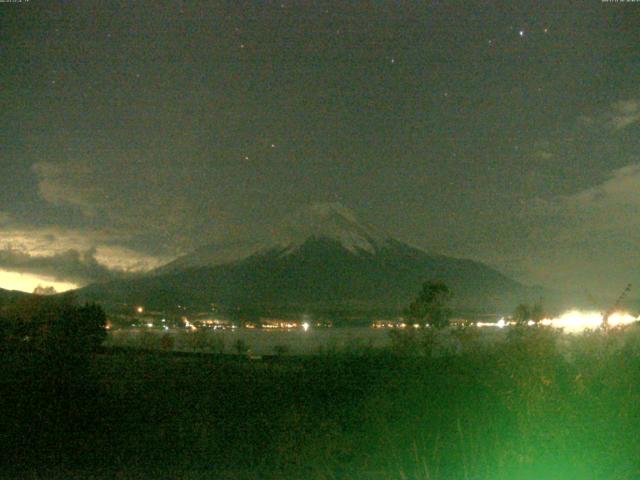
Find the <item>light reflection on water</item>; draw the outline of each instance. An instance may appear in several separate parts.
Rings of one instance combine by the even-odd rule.
[[[307,332],[302,329],[288,330],[242,329],[226,330],[199,330],[195,335],[205,337],[209,346],[199,349],[203,351],[217,350],[223,345],[222,353],[237,353],[236,345],[239,340],[243,341],[253,355],[272,355],[278,350],[294,355],[304,355],[335,352],[356,353],[378,348],[389,347],[391,343],[391,329],[377,329],[365,327],[341,327],[339,328],[309,328]],[[160,339],[165,335],[174,337],[173,351],[194,351],[194,333],[181,330],[172,330],[166,333],[158,330],[134,329],[110,331],[106,345],[155,349],[160,348]],[[504,335],[504,331],[499,332],[492,329],[482,334],[484,344]]]
[[[302,328],[287,330],[255,329],[233,329],[223,330],[203,329],[193,332],[177,329],[166,331],[157,329],[135,328],[109,331],[106,346],[112,346],[179,351],[194,351],[224,353],[238,353],[238,343],[243,345],[242,351],[254,355],[271,355],[276,353],[295,355],[305,355],[323,353],[361,353],[373,349],[385,348],[392,345],[392,329],[360,327],[320,328],[311,327],[306,330]],[[597,330],[602,324],[602,314],[591,312],[582,312],[572,311],[550,320],[543,320],[541,324],[561,329],[566,333],[576,334],[588,330]],[[478,324],[487,328],[480,328],[475,341],[480,345],[487,346],[506,338],[510,328],[506,321],[489,324]],[[447,350],[460,351],[461,345],[455,335],[450,331],[438,334],[438,342]],[[627,325],[638,320],[629,314],[614,313],[609,318],[610,327]]]

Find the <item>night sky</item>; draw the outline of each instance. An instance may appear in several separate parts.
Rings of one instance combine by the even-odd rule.
[[[339,202],[397,238],[430,251],[479,259],[526,283],[588,292],[606,299],[640,277],[640,3],[572,2],[377,1],[190,2],[36,1],[0,4],[2,129],[0,155],[0,287],[30,289],[39,282],[63,288],[149,269],[207,242],[258,236],[289,212],[313,202]]]

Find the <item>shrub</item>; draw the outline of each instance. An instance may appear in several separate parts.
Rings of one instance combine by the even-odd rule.
[[[3,319],[2,340],[6,347],[10,347],[37,352],[53,354],[79,354],[95,351],[102,343],[106,337],[106,315],[100,306],[93,304],[77,305],[74,297],[66,295],[61,297],[27,297],[4,309],[1,313]]]
[[[248,345],[244,339],[237,339],[234,343],[234,349],[238,355],[240,355],[247,354],[249,350],[249,346]]]
[[[175,338],[172,334],[166,333],[161,337],[160,342],[160,348],[164,351],[171,351],[174,349],[175,345]]]
[[[290,349],[287,345],[275,345],[273,349],[276,356],[283,356],[289,353]]]

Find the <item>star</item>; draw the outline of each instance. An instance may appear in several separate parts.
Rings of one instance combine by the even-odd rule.
[[[519,34],[520,37],[524,37],[525,33],[525,31],[523,30],[519,30],[518,34]]]

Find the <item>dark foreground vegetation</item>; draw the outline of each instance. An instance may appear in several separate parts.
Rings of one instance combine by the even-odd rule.
[[[94,351],[95,330],[85,331],[86,348],[54,348],[55,335],[38,344],[6,335],[6,321],[2,354],[0,446],[3,478],[84,479],[409,479],[640,479],[640,342],[637,327],[563,340],[558,333],[539,327],[513,329],[508,340],[488,348],[476,344],[473,330],[462,332],[460,340],[468,343],[465,353],[434,358],[424,354],[433,347],[431,338],[403,338],[387,351],[360,350],[299,358],[281,356],[254,362],[241,356],[141,352],[122,350]],[[56,311],[69,325],[78,315],[100,320],[100,312],[93,307],[67,306]]]

